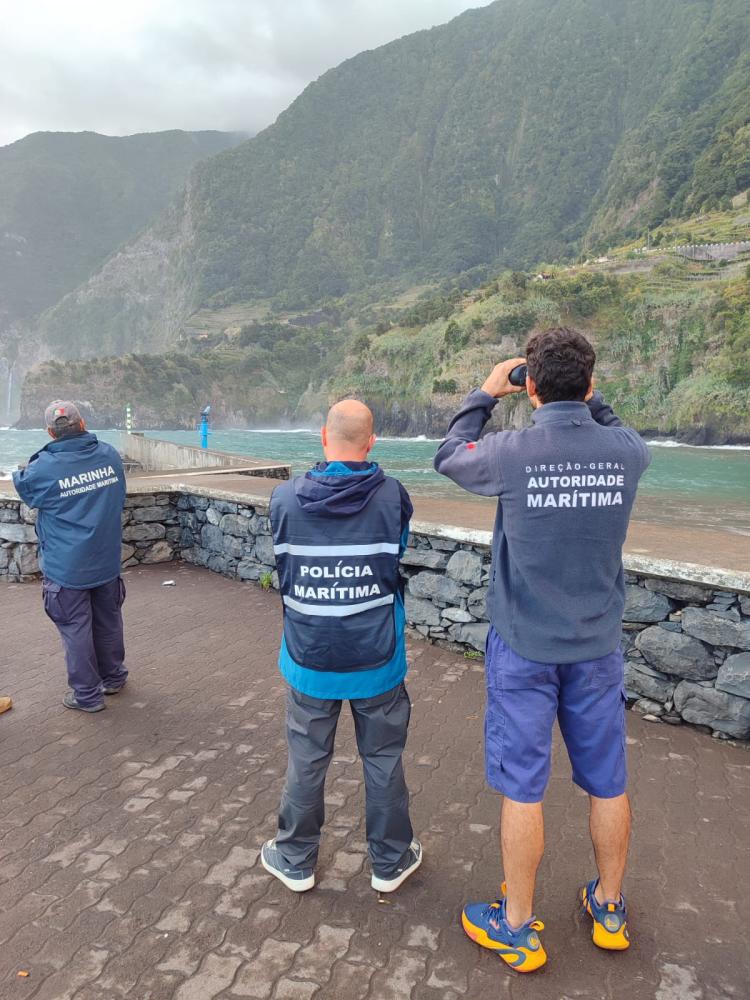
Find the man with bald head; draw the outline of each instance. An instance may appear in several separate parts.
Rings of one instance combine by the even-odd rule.
[[[404,683],[406,671],[405,616],[399,561],[407,542],[412,506],[405,488],[367,458],[375,442],[372,412],[360,401],[345,398],[331,408],[321,434],[325,459],[304,475],[276,487],[271,498],[270,513],[284,618],[279,667],[289,686],[287,698],[288,771],[279,813],[277,836],[262,846],[262,866],[295,893],[312,889],[324,815],[324,786],[343,700],[349,700],[365,777],[367,836],[374,889],[383,892],[395,891],[422,863],[422,846],[413,836],[402,759],[410,716],[410,704]]]

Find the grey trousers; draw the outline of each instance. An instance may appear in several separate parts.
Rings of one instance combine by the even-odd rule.
[[[103,585],[82,591],[66,588],[45,578],[43,582],[43,600],[45,612],[57,627],[63,642],[69,683],[79,704],[92,708],[103,701],[102,687],[119,688],[127,681],[128,672],[124,665],[124,652],[122,606],[126,594],[124,581],[119,577]]]
[[[411,707],[404,683],[378,697],[350,700],[358,748],[363,764],[366,799],[366,832],[372,868],[379,877],[387,878],[394,874],[413,837],[409,811],[409,795],[404,776],[402,756],[406,741]],[[289,687],[287,706],[288,769],[279,812],[277,847],[288,864],[295,867],[314,867],[317,860],[321,831],[325,817],[324,788],[327,771],[333,754],[336,730],[342,704],[342,700],[323,700],[307,696]]]

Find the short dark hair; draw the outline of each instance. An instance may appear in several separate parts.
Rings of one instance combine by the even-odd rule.
[[[535,383],[538,397],[542,403],[561,401],[583,401],[589,389],[596,357],[594,349],[587,339],[576,330],[564,327],[554,327],[533,334],[527,343],[525,352],[528,374]]]
[[[65,422],[61,419],[59,427],[54,425],[51,429],[55,439],[58,440],[83,433],[84,429],[83,424],[79,421],[72,423]]]

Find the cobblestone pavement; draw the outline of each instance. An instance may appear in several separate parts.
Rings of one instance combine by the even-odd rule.
[[[492,897],[500,878],[496,833],[498,801],[483,781],[481,664],[423,643],[411,643],[410,692],[415,705],[406,764],[415,824],[427,852],[423,868],[391,899],[380,901],[370,888],[363,829],[362,785],[350,718],[343,719],[327,792],[328,820],[314,892],[294,897],[258,866],[258,848],[272,834],[285,765],[283,687],[274,667],[280,616],[277,596],[187,566],[138,568],[128,574],[127,637],[132,683],[97,716],[68,712],[59,704],[65,686],[57,635],[42,613],[37,584],[0,586],[0,692],[13,695],[16,707],[0,719],[0,996],[5,1000],[203,1000],[244,997],[284,1000],[442,1000],[500,998],[547,1000],[707,1000],[750,997],[748,831],[750,827],[750,754],[691,730],[628,719],[636,829],[628,889],[634,946],[622,956],[597,952],[575,906],[575,890],[594,870],[587,838],[585,798],[572,787],[558,742],[547,806],[547,854],[540,873],[538,913],[545,922],[550,965],[532,977],[521,978],[465,938],[458,921],[462,901]]]

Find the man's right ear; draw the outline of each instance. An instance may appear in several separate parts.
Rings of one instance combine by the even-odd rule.
[[[327,447],[327,430],[326,426],[322,426],[320,434],[322,444],[324,448]]]

